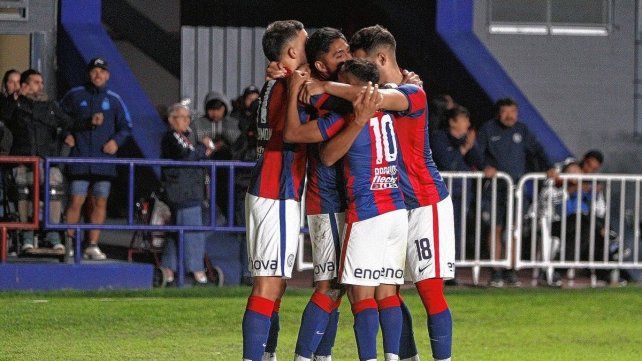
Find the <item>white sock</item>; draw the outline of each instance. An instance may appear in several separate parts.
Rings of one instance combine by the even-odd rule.
[[[304,357],[297,354],[295,354],[295,356],[294,361],[311,361],[311,359],[307,358]]]
[[[316,356],[316,354],[313,358],[313,361],[332,361],[332,357],[331,355],[325,356]]]
[[[389,353],[385,353],[385,360],[388,361],[399,361],[399,356],[395,354]]]
[[[276,353],[272,353],[264,352],[262,359],[262,361],[277,361],[277,358]]]
[[[420,361],[419,355],[418,354],[412,357],[401,360],[402,361]]]
[[[440,360],[436,359],[434,360],[437,361],[451,361],[451,360],[450,356],[449,358]]]

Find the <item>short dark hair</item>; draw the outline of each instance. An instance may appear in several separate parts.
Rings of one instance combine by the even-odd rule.
[[[394,52],[396,49],[396,42],[394,36],[385,28],[380,25],[376,25],[364,28],[355,33],[352,37],[349,44],[352,52],[360,49],[369,54],[374,50],[382,46],[387,46]]]
[[[467,117],[470,117],[470,113],[467,108],[464,107],[458,104],[457,103],[454,107],[447,112],[448,119],[454,119],[461,115],[463,115]]]
[[[584,154],[582,162],[589,158],[593,158],[595,159],[601,164],[603,163],[604,159],[603,153],[600,151],[595,149],[591,149],[593,150],[589,150],[586,154]]]
[[[20,82],[22,84],[28,83],[29,79],[32,75],[38,75],[42,76],[42,74],[36,70],[34,69],[29,69],[21,73]]]
[[[1,86],[2,90],[6,90],[6,85],[8,81],[10,76],[15,73],[16,74],[20,75],[20,73],[18,70],[14,69],[9,69],[11,70],[6,71],[2,79],[2,83]]]
[[[335,40],[340,39],[347,41],[343,33],[337,29],[329,27],[324,27],[315,31],[308,39],[305,47],[307,60],[311,63],[317,60],[322,55],[327,53],[331,45]]]
[[[213,99],[207,102],[205,107],[206,111],[210,109],[218,109],[221,107],[225,107],[227,112],[227,108],[225,104],[222,100],[218,99]]]
[[[280,60],[282,50],[287,43],[297,36],[298,32],[304,29],[304,27],[302,23],[296,20],[284,20],[282,21],[276,21],[268,25],[262,39],[262,46],[265,55],[269,61],[276,61]]]
[[[376,66],[373,62],[363,59],[352,59],[346,61],[341,67],[339,73],[350,73],[358,79],[364,82],[368,82],[369,80],[373,84],[378,84],[379,80],[379,72]]]
[[[502,98],[498,100],[497,100],[495,104],[494,103],[495,114],[499,114],[500,109],[505,106],[518,106],[516,102],[511,98]]]

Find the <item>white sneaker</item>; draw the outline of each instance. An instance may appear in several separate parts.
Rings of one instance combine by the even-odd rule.
[[[54,244],[52,248],[54,250],[60,251],[64,251],[65,250],[65,246],[63,244],[59,243],[55,244]]]
[[[24,243],[21,248],[21,251],[24,252],[28,250],[30,250],[34,248],[33,244],[29,243]]]
[[[262,357],[262,361],[277,361],[277,358],[276,353],[272,353],[264,352],[263,356]]]
[[[207,284],[207,278],[204,271],[199,271],[193,273],[194,279],[198,284]]]
[[[87,260],[104,260],[106,259],[106,255],[101,251],[97,245],[91,245],[87,247],[86,247],[83,253],[83,258]]]

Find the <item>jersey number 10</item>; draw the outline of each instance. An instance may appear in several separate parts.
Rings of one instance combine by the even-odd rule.
[[[391,162],[397,160],[397,148],[395,134],[392,117],[388,114],[384,114],[380,120],[377,116],[370,119],[370,127],[372,127],[375,138],[376,154],[377,152],[376,164],[382,164],[384,155],[387,162]]]

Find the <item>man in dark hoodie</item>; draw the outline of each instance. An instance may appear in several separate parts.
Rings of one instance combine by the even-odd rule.
[[[198,139],[205,137],[209,137],[213,140],[215,147],[213,158],[220,160],[227,160],[231,159],[231,153],[230,148],[236,141],[240,135],[238,120],[230,116],[232,109],[230,101],[226,95],[219,92],[213,91],[207,94],[204,104],[204,115],[195,121],[192,127]]]
[[[108,89],[107,85],[110,75],[107,62],[102,58],[93,58],[88,65],[89,84],[71,89],[61,100],[62,109],[76,119],[101,118],[103,123],[94,129],[75,132],[67,136],[66,143],[72,147],[70,157],[101,158],[115,158],[117,150],[125,143],[131,132],[131,119],[126,106],[119,95]],[[67,169],[69,174],[71,195],[66,214],[67,223],[76,223],[80,220],[81,210],[86,199],[89,188],[91,188],[90,222],[101,225],[105,221],[107,204],[111,186],[111,179],[117,176],[116,166],[107,164],[70,164]],[[88,237],[88,243],[83,254],[86,259],[101,260],[107,259],[105,255],[98,247],[100,230],[90,230]],[[69,230],[69,235],[73,237],[73,230]]]
[[[2,113],[2,120],[13,135],[13,142],[9,155],[47,157],[58,156],[60,151],[59,130],[85,130],[102,124],[102,119],[74,119],[70,117],[53,101],[48,99],[47,95],[44,91],[44,84],[42,75],[37,70],[29,69],[22,73],[20,79],[20,95],[16,98],[10,96]],[[19,166],[12,169],[17,188],[18,196],[18,210],[21,223],[28,221],[33,181],[32,171],[25,166]],[[62,207],[62,198],[64,194],[62,174],[58,168],[50,167],[50,173],[51,199],[49,213],[51,223],[60,223]],[[26,251],[34,247],[34,235],[32,231],[24,231],[22,235],[22,250]],[[61,243],[58,232],[48,232],[46,237],[54,249],[63,251],[64,247]],[[44,182],[44,172],[41,172],[40,183]]]

